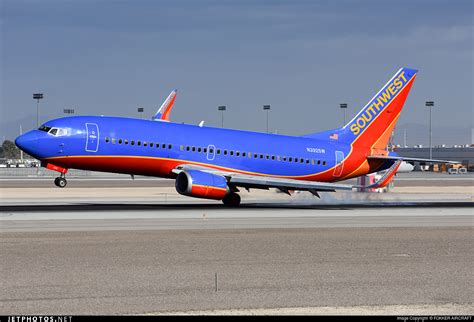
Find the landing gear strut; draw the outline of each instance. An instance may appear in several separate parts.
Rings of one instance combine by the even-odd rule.
[[[41,165],[42,166],[50,170],[60,172],[60,176],[56,178],[55,178],[54,182],[56,186],[62,188],[66,187],[67,183],[67,181],[65,177],[65,175],[68,171],[68,169],[66,168],[49,163],[42,162]]]
[[[67,181],[64,174],[61,174],[60,177],[55,178],[54,182],[57,187],[63,188],[67,185]]]
[[[225,206],[232,207],[237,207],[240,205],[241,199],[239,195],[237,193],[233,192],[227,195],[226,195],[222,201],[223,202]]]

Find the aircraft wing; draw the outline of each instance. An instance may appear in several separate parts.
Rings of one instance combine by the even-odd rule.
[[[290,194],[290,190],[308,191],[319,198],[318,192],[322,191],[327,192],[334,192],[337,190],[352,190],[358,188],[382,188],[389,184],[403,161],[397,159],[393,164],[377,182],[369,186],[364,186],[325,182],[299,180],[295,179],[273,177],[269,176],[264,176],[250,175],[221,170],[208,167],[190,164],[183,164],[176,167],[172,172],[178,174],[182,171],[193,170],[206,172],[225,177],[229,186],[237,187],[263,189],[276,188],[285,193]]]
[[[389,161],[389,160],[393,161],[402,160],[400,161],[411,162],[432,163],[440,163],[455,164],[459,164],[460,162],[455,161],[441,160],[431,159],[413,158],[397,156],[368,156],[367,158],[370,160],[384,160]]]
[[[169,121],[169,116],[175,100],[177,95],[177,91],[176,89],[172,91],[153,117],[152,119],[154,120],[161,121]]]
[[[196,170],[224,176],[227,180],[229,186],[248,188],[265,189],[276,188],[288,194],[290,190],[297,190],[308,191],[319,197],[317,192],[320,191],[333,192],[337,190],[352,190],[353,186],[352,185],[310,181],[299,180],[283,178],[278,178],[267,176],[260,176],[243,174],[219,170],[208,167],[186,164],[182,164],[172,171],[177,174],[182,171],[191,170]]]

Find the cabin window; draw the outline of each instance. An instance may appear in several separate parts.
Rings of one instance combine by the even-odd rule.
[[[201,150],[201,147],[198,147],[197,150],[199,152],[201,152],[202,148]]]
[[[220,149],[218,149],[216,150],[217,154],[220,154],[221,150],[220,152]]]
[[[232,150],[230,150],[230,155],[233,156],[234,155],[234,151]]]
[[[193,146],[192,148],[192,152],[195,152],[196,151],[196,147]]]
[[[162,146],[163,150],[164,149],[166,148],[166,144],[163,143]]]
[[[238,151],[236,151],[236,156],[239,157],[240,156],[240,152]]]
[[[111,138],[111,143],[114,144],[116,143],[116,139],[115,138]]]
[[[246,157],[246,152],[242,152],[242,157]]]
[[[172,145],[170,144],[168,144],[168,149],[172,149]]]
[[[109,142],[109,138],[107,136],[105,139],[106,144],[107,143]]]
[[[224,155],[227,155],[227,150],[224,150]]]
[[[180,145],[180,151],[184,151],[184,146],[182,145]]]
[[[137,141],[137,145],[140,146],[141,146],[141,141]]]
[[[124,144],[128,145],[128,143],[129,143],[127,139],[125,139],[124,142]]]
[[[131,140],[130,144],[133,145],[135,145],[135,141],[133,140]]]
[[[207,153],[207,148],[203,148],[203,153]],[[211,151],[211,153],[212,153],[212,152]]]
[[[308,160],[310,159],[306,159],[306,164],[309,164],[310,161]]]
[[[264,154],[260,154],[260,159],[263,159],[264,156],[262,155]]]
[[[190,152],[188,151],[190,151],[190,147],[188,146],[186,146],[186,151]]]
[[[324,160],[322,163],[323,167],[324,166],[326,165],[326,161]]]
[[[151,147],[153,147],[154,143],[152,142],[150,142],[149,145]]]
[[[118,144],[122,144],[123,140],[122,142],[122,139],[118,139]]]
[[[143,143],[143,146],[147,146],[147,142],[145,140]]]
[[[286,156],[283,156],[283,161],[287,161],[287,160]]]
[[[277,158],[278,161],[281,161],[281,156],[278,155]]]
[[[252,152],[248,152],[248,157],[251,158],[252,156]]]
[[[273,154],[271,158],[273,159],[271,160],[275,160],[275,156]]]
[[[289,157],[289,162],[292,162],[292,157]]]
[[[302,157],[300,160],[300,163],[304,163],[304,159]]]

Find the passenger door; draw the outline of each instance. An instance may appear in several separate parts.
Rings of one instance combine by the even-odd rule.
[[[86,142],[85,151],[88,152],[96,152],[98,151],[99,143],[99,132],[98,125],[94,123],[86,123],[86,133],[87,131]]]
[[[335,168],[333,174],[334,177],[340,177],[342,173],[343,169],[344,162],[344,153],[341,151],[335,151]]]

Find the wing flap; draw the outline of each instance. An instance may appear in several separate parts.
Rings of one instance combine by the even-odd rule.
[[[353,190],[351,185],[309,181],[282,178],[278,178],[263,176],[255,176],[249,175],[235,174],[230,176],[229,183],[238,186],[249,188],[261,188],[265,189],[270,188],[276,188],[290,190],[336,191],[337,190]]]

